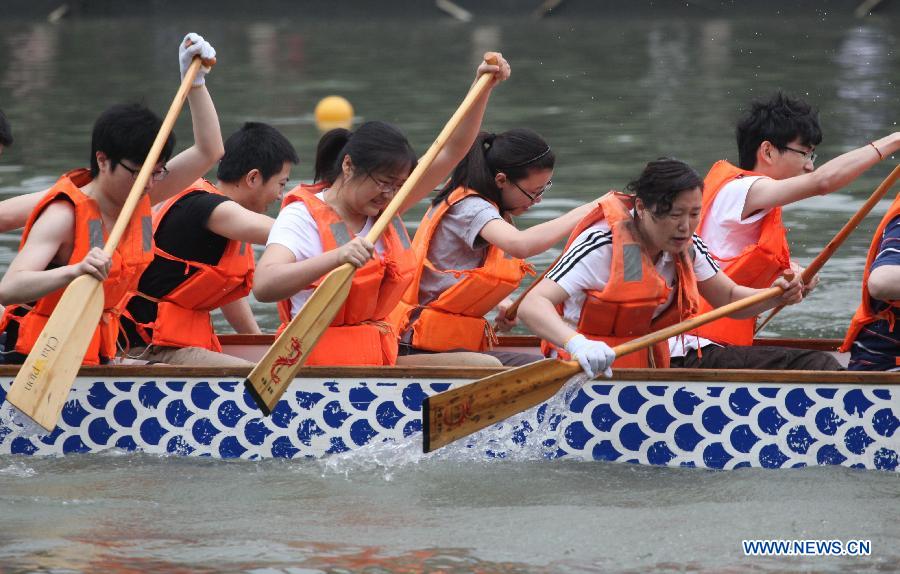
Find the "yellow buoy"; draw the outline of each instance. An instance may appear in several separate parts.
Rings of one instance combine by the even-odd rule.
[[[354,111],[352,106],[348,100],[341,96],[332,95],[326,97],[319,101],[315,108],[314,114],[318,129],[323,132],[336,128],[342,128],[351,129]]]

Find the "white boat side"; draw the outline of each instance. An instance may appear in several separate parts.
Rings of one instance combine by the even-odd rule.
[[[898,470],[900,400],[896,388],[900,375],[893,373],[619,369],[611,380],[596,380],[578,389],[570,401],[554,412],[546,405],[513,418],[507,449],[527,448],[549,458],[569,458],[725,469],[747,466],[777,468],[835,464],[857,468]],[[78,376],[58,427],[47,436],[29,437],[5,417],[0,423],[0,454],[51,455],[99,452],[113,448],[158,453],[227,458],[319,457],[368,445],[377,441],[406,439],[421,431],[421,404],[424,397],[493,374],[495,369],[368,367],[303,367],[270,417],[263,417],[242,386],[249,369],[161,366],[84,367]],[[262,339],[225,337],[226,347],[246,357],[260,352]],[[0,401],[8,391],[17,367],[0,365]],[[532,348],[530,339],[505,340],[509,347]],[[834,348],[835,341],[815,342],[820,349]],[[504,456],[493,444],[484,456]]]

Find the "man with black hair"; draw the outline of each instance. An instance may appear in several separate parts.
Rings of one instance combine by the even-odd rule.
[[[122,320],[127,354],[132,358],[172,364],[198,364],[224,366],[249,365],[247,361],[223,353],[212,326],[210,311],[220,307],[228,323],[239,333],[260,334],[246,297],[250,291],[254,265],[252,244],[265,245],[274,220],[264,214],[269,205],[282,196],[292,168],[299,160],[293,146],[277,129],[262,123],[247,123],[228,139],[218,169],[216,186],[200,178],[154,213],[154,260],[141,277],[136,294],[129,302]]]
[[[838,156],[815,170],[816,146],[823,140],[817,111],[804,101],[779,92],[765,101],[755,102],[738,124],[736,132],[739,155],[739,167],[722,160],[713,165],[705,179],[699,234],[723,270],[738,284],[758,288],[769,286],[773,279],[788,269],[800,274],[804,268],[791,260],[781,210],[783,206],[817,195],[824,195],[841,189],[884,158],[900,150],[900,131]],[[673,338],[670,342],[673,365],[701,368],[835,369],[840,367],[830,355],[793,349],[782,350],[766,347],[752,347],[756,317],[742,320],[722,319],[700,328],[693,336]],[[805,294],[812,290],[818,282],[818,276],[803,288]],[[705,301],[700,311],[707,311],[711,308]]]
[[[113,255],[109,256],[102,249],[108,234],[112,230],[163,122],[151,111],[142,105],[117,105],[106,110],[94,124],[89,169],[77,169],[64,174],[46,194],[42,194],[26,225],[18,252],[0,283],[0,303],[8,305],[0,322],[0,331],[7,335],[0,361],[20,364],[30,351],[67,285],[80,275],[90,274],[104,285],[104,311],[84,359],[84,365],[110,361],[116,355],[116,339],[125,296],[136,287],[140,274],[152,260],[150,224],[151,204],[167,200],[206,172],[222,156],[223,146],[216,110],[205,84],[205,77],[215,60],[215,49],[200,36],[192,33],[179,43],[179,59],[182,79],[195,55],[204,61],[188,94],[195,144],[171,159],[175,137],[170,135],[146,185],[143,196]]]

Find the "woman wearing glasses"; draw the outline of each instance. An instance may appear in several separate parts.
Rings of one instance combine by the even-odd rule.
[[[397,363],[398,337],[386,320],[413,276],[416,262],[407,233],[398,216],[374,245],[364,238],[415,167],[417,159],[405,136],[394,127],[382,122],[369,121],[351,133],[345,130],[329,132],[320,146],[316,167],[331,165],[321,176],[322,185],[294,189],[286,198],[270,234],[266,249],[259,262],[254,280],[253,292],[260,301],[279,301],[279,312],[284,326],[298,313],[322,278],[337,267],[349,263],[358,268],[345,303],[306,361],[307,365],[391,365]],[[488,98],[489,90],[474,104],[429,168],[425,171],[401,208],[401,214],[437,187],[466,153],[477,135]],[[497,56],[500,65],[480,64],[477,74],[494,73],[494,85],[510,76],[509,66],[499,53],[487,53],[485,59]],[[465,357],[448,357],[447,362],[486,364],[485,358],[473,353]]]
[[[556,219],[522,230],[514,226],[510,217],[522,214],[536,204],[551,186],[555,156],[549,145],[536,133],[527,129],[515,129],[499,134],[481,133],[465,158],[455,169],[449,181],[434,200],[417,231],[413,246],[420,263],[413,281],[392,317],[401,332],[401,354],[426,357],[428,353],[461,350],[477,351],[494,355],[504,365],[520,365],[535,360],[535,356],[518,353],[491,353],[489,349],[495,339],[494,330],[484,316],[498,306],[496,323],[499,330],[509,330],[516,322],[505,320],[505,312],[511,303],[507,297],[515,290],[526,273],[534,273],[524,259],[543,252],[564,238],[595,204],[586,204]]]

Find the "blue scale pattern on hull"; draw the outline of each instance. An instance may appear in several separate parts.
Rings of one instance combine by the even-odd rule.
[[[804,385],[685,383],[603,382],[581,388],[562,412],[549,412],[547,406],[516,417],[508,427],[511,449],[522,443],[541,447],[546,456],[689,467],[727,469],[744,467],[789,468],[833,464],[856,468],[897,470],[900,447],[900,404],[893,389],[844,385]],[[63,412],[61,424],[47,437],[26,437],[10,421],[0,420],[0,454],[54,455],[100,451],[111,448],[193,456],[256,459],[278,457],[324,456],[384,440],[399,440],[421,431],[420,410],[424,397],[449,388],[447,381],[423,380],[297,380],[270,417],[263,417],[246,395],[243,386],[232,380],[106,382],[79,378]],[[492,444],[485,457],[509,456]],[[0,399],[7,394],[11,379],[0,380]]]

